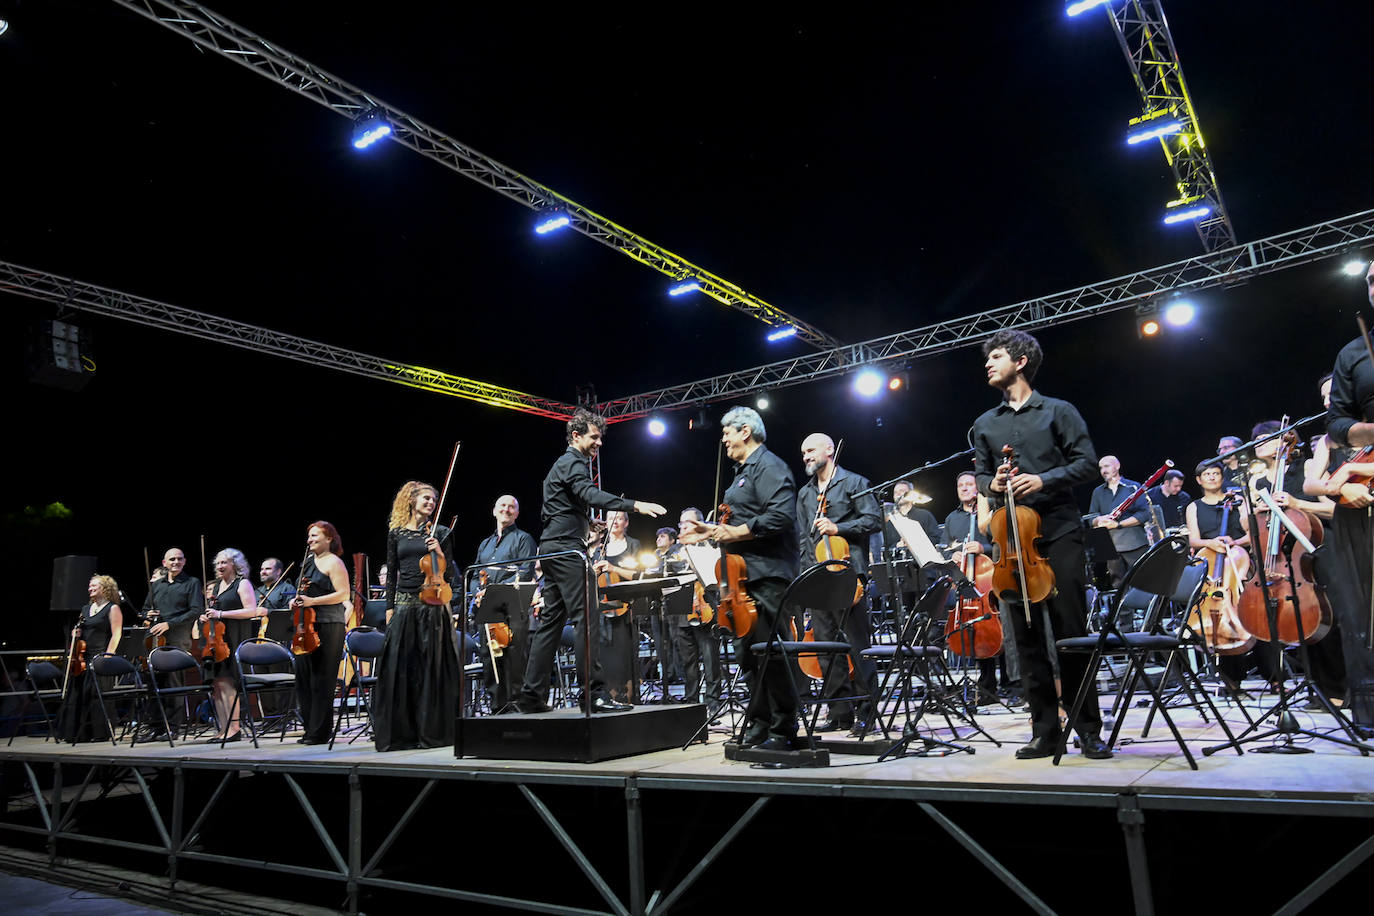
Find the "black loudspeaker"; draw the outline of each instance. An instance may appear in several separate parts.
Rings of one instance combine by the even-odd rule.
[[[43,385],[73,391],[83,389],[94,374],[94,363],[89,360],[89,335],[76,325],[69,322],[53,320],[31,324],[27,350],[27,360],[30,380]]]
[[[89,600],[88,585],[97,568],[97,558],[88,556],[63,556],[54,559],[50,607],[50,611],[71,612],[80,610]]]

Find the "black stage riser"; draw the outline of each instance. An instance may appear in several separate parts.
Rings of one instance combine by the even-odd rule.
[[[586,716],[574,710],[560,710],[543,714],[490,716],[458,719],[455,743],[455,757],[588,763],[683,746],[706,722],[705,704],[674,704],[661,706],[639,706],[629,712]]]

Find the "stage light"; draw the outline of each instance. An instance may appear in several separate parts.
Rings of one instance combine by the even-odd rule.
[[[855,391],[863,397],[870,398],[877,396],[883,388],[886,382],[886,378],[882,372],[873,368],[867,368],[860,371],[856,376],[853,384]]]
[[[1365,272],[1369,263],[1361,259],[1355,259],[1346,262],[1342,267],[1342,271],[1346,276],[1357,277],[1362,276]]]
[[[667,428],[665,421],[656,417],[651,419],[648,424],[648,432],[655,437],[661,437],[665,435]]]
[[[771,402],[767,393],[761,393],[756,399],[756,408],[760,410],[765,410],[769,408]]]
[[[354,120],[353,135],[353,144],[355,148],[361,150],[369,147],[392,133],[392,127],[380,111],[374,109],[370,109]]]
[[[539,216],[535,226],[535,233],[545,235],[571,225],[571,220],[566,211],[560,208],[552,208],[539,211]]]
[[[1135,313],[1137,336],[1142,339],[1153,338],[1159,335],[1163,327],[1161,322],[1160,307],[1155,304],[1148,304],[1137,307]]]
[[[697,278],[693,277],[687,277],[678,279],[668,290],[668,295],[675,297],[684,295],[688,293],[700,290],[700,284]]]
[[[1191,323],[1196,316],[1196,307],[1189,301],[1176,301],[1165,308],[1163,313],[1165,322],[1174,327],[1181,327]]]
[[[765,338],[770,342],[775,342],[795,336],[797,333],[797,329],[791,325],[769,332]]]
[[[1065,9],[1065,14],[1071,17],[1077,16],[1086,11],[1096,7],[1110,2],[1110,0],[1076,0],[1076,2],[1069,3]]]
[[[1162,328],[1158,320],[1154,318],[1147,318],[1139,324],[1139,331],[1142,336],[1149,337],[1156,336]]]
[[[1200,219],[1212,213],[1214,208],[1212,202],[1205,197],[1199,196],[1190,198],[1182,198],[1168,202],[1165,206],[1166,212],[1163,222],[1168,225]]]
[[[694,431],[706,430],[711,431],[713,427],[710,415],[706,407],[702,406],[698,411],[695,417],[689,419],[688,424],[689,430]]]
[[[9,22],[4,19],[0,19],[0,35],[4,34],[8,31],[9,27]]]
[[[909,388],[910,382],[908,373],[905,371],[894,372],[887,382],[887,387],[889,391],[895,392],[904,390]]]
[[[1152,120],[1133,125],[1126,138],[1127,145],[1135,145],[1156,138],[1181,132],[1184,126],[1177,120],[1171,118],[1162,122]]]

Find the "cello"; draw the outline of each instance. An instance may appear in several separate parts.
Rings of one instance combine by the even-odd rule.
[[[1203,635],[1206,650],[1217,655],[1240,655],[1250,650],[1256,644],[1256,637],[1244,627],[1237,615],[1236,606],[1240,598],[1241,586],[1249,571],[1249,556],[1244,548],[1233,545],[1223,552],[1207,547],[1200,548],[1197,555],[1207,561],[1207,573],[1201,599],[1196,609],[1187,619],[1187,626]],[[1229,527],[1230,512],[1237,497],[1230,493],[1224,499],[1220,533],[1225,535]]]
[[[1039,514],[1032,509],[1016,504],[1011,482],[1017,470],[1014,464],[1014,449],[1008,444],[1003,447],[1004,464],[1008,469],[1004,493],[1006,505],[994,511],[989,522],[989,534],[998,548],[998,558],[993,562],[992,587],[1003,601],[1021,601],[1028,626],[1031,622],[1030,604],[1045,601],[1055,590],[1055,575],[1047,560],[1038,551],[1034,542],[1040,538],[1041,522]]]
[[[988,595],[992,587],[993,562],[983,554],[970,551],[961,546],[961,572],[976,591],[976,597],[960,597],[946,619],[945,631],[949,650],[960,656],[977,659],[993,658],[1002,652],[1004,636],[999,615],[992,607]]]
[[[1301,642],[1317,642],[1331,629],[1333,615],[1324,591],[1314,580],[1311,554],[1299,539],[1294,538],[1285,526],[1269,517],[1269,512],[1253,514],[1252,543],[1263,547],[1263,551],[1241,593],[1238,609],[1241,625],[1261,641],[1295,645]],[[1287,508],[1281,511],[1315,548],[1323,542],[1323,529],[1320,521],[1303,510]],[[1268,481],[1275,493],[1281,489],[1291,451],[1297,440],[1296,433],[1290,431],[1282,437]],[[1265,589],[1277,607],[1275,626],[1271,629]]]

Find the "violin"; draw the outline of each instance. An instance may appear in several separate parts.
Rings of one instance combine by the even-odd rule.
[[[1365,485],[1370,491],[1374,493],[1374,476],[1348,470],[1351,466],[1369,463],[1374,460],[1374,446],[1364,446],[1353,453],[1350,458],[1334,471],[1331,476],[1335,478],[1339,476],[1344,478],[1344,483],[1352,483]],[[1344,495],[1337,495],[1338,504],[1351,508],[1352,504]]]
[[[452,590],[447,580],[447,562],[442,550],[430,550],[420,561],[420,567],[425,577],[418,596],[423,604],[448,607],[452,599]],[[426,539],[431,537],[435,526],[432,518],[425,524],[424,533]]]
[[[495,662],[502,657],[512,638],[512,630],[506,622],[484,623],[486,642],[492,663],[492,671],[495,679],[495,683],[500,684],[500,668]]]
[[[167,646],[167,642],[166,631],[158,636],[150,633],[144,639],[145,648],[150,651],[155,648]],[[144,624],[150,627],[153,626],[160,617],[160,613],[157,608],[151,608],[146,614],[144,618]]]
[[[1001,654],[1004,636],[999,614],[993,609],[988,595],[992,587],[993,562],[984,554],[962,549],[961,567],[963,576],[974,586],[977,597],[960,597],[946,619],[945,631],[949,650],[964,657],[979,659],[991,658]]]
[[[1031,620],[1030,604],[1042,602],[1052,594],[1055,588],[1055,576],[1045,557],[1039,553],[1034,543],[1041,537],[1041,518],[1032,508],[1016,505],[1011,483],[1015,472],[1013,447],[1008,444],[1003,447],[1004,464],[1009,467],[1005,493],[1006,505],[994,511],[989,522],[989,534],[998,548],[998,556],[993,565],[992,587],[1003,600],[1021,600],[1028,624]]]
[[[723,552],[715,568],[721,598],[717,610],[717,625],[741,638],[747,637],[757,621],[757,608],[745,585],[747,570],[745,560],[740,556]],[[728,524],[732,514],[731,506],[722,502],[717,510],[718,524]]]
[[[311,584],[303,559],[302,570],[298,583],[297,597],[292,601],[293,613],[293,632],[290,649],[294,655],[307,655],[317,650],[321,643],[315,626],[316,614],[314,607],[304,605],[303,600]]]
[[[1255,512],[1252,544],[1264,546],[1260,559],[1241,592],[1238,610],[1241,625],[1261,641],[1272,642],[1276,638],[1285,645],[1319,641],[1331,628],[1333,615],[1324,590],[1314,579],[1311,553],[1267,512]],[[1320,520],[1303,510],[1287,508],[1282,512],[1315,548],[1323,542],[1323,528]],[[1281,489],[1290,454],[1297,441],[1296,433],[1291,431],[1284,435],[1275,457],[1270,483],[1273,493]],[[1265,587],[1278,608],[1276,627],[1271,631],[1264,591]]]
[[[694,594],[692,610],[687,614],[687,619],[690,626],[700,626],[710,624],[715,614],[705,596],[705,589],[701,581],[697,580],[694,584]]]
[[[626,577],[620,573],[617,567],[612,564],[597,574],[597,585],[599,592],[603,591],[609,586],[624,581]],[[601,613],[606,616],[622,616],[628,612],[629,606],[626,602],[602,600],[599,606]],[[598,546],[596,550],[602,560],[605,560],[604,547]]]
[[[1249,570],[1249,555],[1243,548],[1233,545],[1224,552],[1202,547],[1198,553],[1208,564],[1202,599],[1187,621],[1189,627],[1203,635],[1206,649],[1216,655],[1240,655],[1250,650],[1256,644],[1256,637],[1244,627],[1236,612],[1236,605],[1240,597],[1241,585]],[[1236,497],[1229,495],[1224,498],[1220,532],[1224,535],[1228,530],[1230,513]]]
[[[224,662],[230,654],[228,645],[225,639],[227,624],[221,619],[210,618],[204,622],[201,629],[203,640],[201,650],[201,657],[203,661]],[[207,611],[216,609],[217,602],[215,594],[211,593],[206,598]]]
[[[85,658],[87,650],[86,642],[81,638],[79,626],[74,630],[71,645],[69,652],[62,696],[65,700],[71,678],[78,677],[86,673],[88,665]]]
[[[817,561],[823,563],[830,561],[847,561],[852,563],[849,542],[840,535],[822,535],[817,533],[813,535],[816,539],[814,545],[814,556]],[[818,499],[817,515],[813,523],[813,532],[815,522],[828,515],[828,496],[822,491]],[[863,599],[864,589],[862,582],[856,582],[853,604]]]

